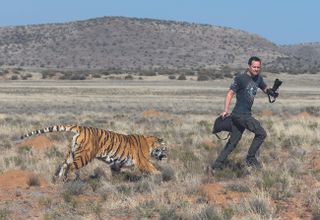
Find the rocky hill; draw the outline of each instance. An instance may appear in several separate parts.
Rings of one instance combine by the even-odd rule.
[[[149,19],[143,19],[120,17],[103,17],[82,21],[65,23],[4,27],[0,28],[0,66],[7,66],[27,68],[79,69],[110,69],[133,70],[168,69],[218,69],[224,66],[235,68],[243,67],[250,55],[259,55],[263,60],[266,68],[278,70],[280,63],[287,66],[286,61],[297,62],[297,57],[293,56],[290,47],[281,47],[257,35],[239,30],[224,27],[200,24]]]
[[[320,43],[304,43],[306,44],[288,45],[280,46],[281,51],[287,55],[288,57],[277,58],[276,60],[269,64],[269,66],[273,66],[273,69],[282,72],[287,72],[295,74],[302,73],[306,73],[306,72],[315,74],[320,72]]]

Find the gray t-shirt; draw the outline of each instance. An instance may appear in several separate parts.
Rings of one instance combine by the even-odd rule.
[[[234,92],[236,93],[236,103],[234,108],[232,112],[235,113],[242,113],[251,114],[251,108],[253,104],[255,95],[256,95],[258,87],[259,88],[263,90],[264,90],[267,86],[264,81],[262,76],[259,74],[253,77],[249,76],[245,71],[245,73],[239,74],[234,78],[234,82],[231,84],[230,89]]]

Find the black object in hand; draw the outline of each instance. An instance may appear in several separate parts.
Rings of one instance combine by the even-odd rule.
[[[267,95],[269,96],[273,96],[271,97],[277,98],[279,94],[279,93],[274,91],[274,90],[270,88],[268,89],[267,90]]]
[[[277,78],[274,82],[274,84],[272,88],[272,89],[275,93],[281,85],[282,83],[282,81],[278,79]]]
[[[279,94],[277,91],[281,85],[282,83],[282,81],[278,79],[277,78],[274,82],[274,84],[272,88],[267,89],[267,92],[266,90],[269,100],[270,104],[271,103],[275,102],[276,98],[280,95]],[[273,100],[270,98],[273,97]]]

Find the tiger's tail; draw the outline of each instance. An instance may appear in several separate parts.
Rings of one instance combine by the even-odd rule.
[[[79,133],[80,127],[81,126],[73,125],[56,125],[54,126],[48,127],[37,130],[30,132],[27,134],[21,136],[21,139],[24,139],[31,136],[35,135],[39,135],[44,133],[55,132],[71,131],[75,133]]]

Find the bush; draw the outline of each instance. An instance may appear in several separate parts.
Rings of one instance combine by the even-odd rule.
[[[140,76],[155,76],[158,74],[154,71],[142,70],[140,74]]]
[[[208,81],[209,79],[209,77],[205,75],[199,75],[197,79],[197,81]]]
[[[73,80],[85,80],[86,78],[87,77],[83,74],[73,74],[70,79]]]
[[[11,78],[11,80],[18,80],[18,76],[16,75],[12,75]]]
[[[176,78],[176,76],[174,75],[170,75],[167,77],[171,80],[177,79]]]
[[[186,80],[186,76],[183,74],[179,75],[180,76],[176,79],[181,80]]]
[[[54,77],[56,74],[56,72],[48,70],[46,71],[41,72],[42,76],[42,79],[45,79]]]
[[[127,80],[133,80],[134,79],[132,75],[126,75],[124,79]]]
[[[101,78],[101,74],[96,73],[91,76],[94,78]]]

